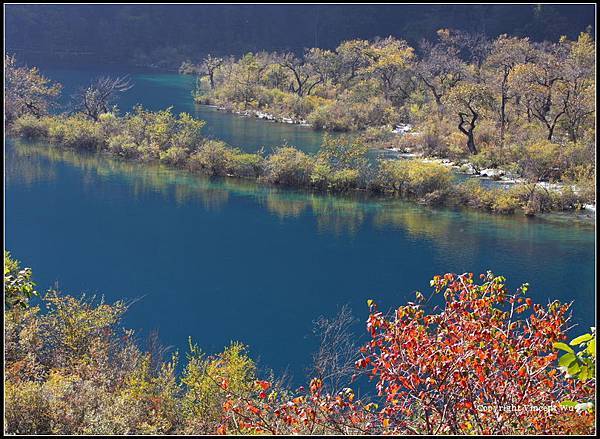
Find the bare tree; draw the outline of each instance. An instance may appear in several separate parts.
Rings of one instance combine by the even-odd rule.
[[[348,306],[344,305],[334,318],[319,317],[314,323],[313,333],[319,338],[320,342],[319,348],[313,356],[313,362],[310,372],[311,376],[321,379],[326,387],[332,392],[336,392],[347,385],[353,375],[356,371],[355,362],[358,358],[359,350],[355,341],[356,336],[352,331],[352,325],[357,322]]]
[[[459,51],[454,47],[442,43],[438,43],[434,45],[427,41],[421,41],[421,50],[425,55],[418,64],[417,69],[418,75],[423,83],[430,92],[435,100],[440,119],[442,118],[443,112],[443,99],[448,92],[459,83],[467,78],[468,74],[468,70],[465,64],[459,57]]]
[[[472,64],[479,70],[492,49],[492,43],[484,33],[471,33],[458,30],[444,29],[438,31],[438,35],[445,44],[453,46],[459,50],[461,58]]]
[[[173,346],[163,345],[159,336],[159,332],[156,328],[155,330],[151,330],[148,336],[147,343],[148,346],[147,351],[150,357],[150,366],[151,370],[155,373],[159,373],[161,367],[164,363],[167,352],[173,351]]]
[[[97,121],[100,115],[109,111],[109,106],[113,103],[116,98],[117,94],[130,90],[134,85],[128,76],[112,78],[110,77],[102,77],[95,80],[86,88],[82,89],[74,95],[74,107],[75,111],[81,112],[91,119]]]
[[[474,133],[477,123],[487,110],[493,107],[494,97],[489,87],[476,83],[470,82],[466,82],[454,87],[448,94],[446,101],[449,105],[450,109],[458,116],[459,120],[458,128],[467,138],[467,148],[474,155],[478,153],[475,143]]]
[[[547,140],[552,141],[555,128],[567,110],[571,90],[565,86],[564,67],[567,60],[567,55],[564,44],[535,43],[534,62],[526,65],[520,72],[520,90],[526,104],[528,114],[537,119],[546,127],[548,133]]]
[[[290,84],[290,91],[297,94],[299,96],[309,95],[314,87],[322,82],[322,77],[313,72],[310,65],[299,59],[292,53],[289,52],[282,55],[279,59],[279,65],[284,68],[289,70],[292,74],[294,79]]]
[[[500,101],[499,106],[500,132],[500,146],[504,145],[505,132],[509,123],[507,108],[509,102],[517,97],[511,79],[514,70],[516,66],[530,62],[532,49],[528,38],[524,38],[510,37],[504,34],[499,36],[493,43],[491,51],[486,60],[486,64],[491,68],[492,75],[501,80],[499,82],[493,79],[489,82],[496,85],[499,90]]]

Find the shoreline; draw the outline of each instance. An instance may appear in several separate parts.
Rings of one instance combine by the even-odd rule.
[[[302,119],[296,119],[280,116],[275,116],[274,114],[258,110],[250,109],[252,110],[234,110],[221,105],[195,103],[198,105],[206,107],[213,108],[218,111],[231,114],[242,117],[253,117],[265,121],[278,123],[291,124],[306,127],[313,128],[313,125]]]
[[[437,163],[450,168],[458,174],[472,178],[476,178],[481,181],[498,182],[498,187],[507,188],[520,184],[533,184],[520,176],[512,174],[500,168],[487,168],[477,171],[473,165],[468,161],[457,162],[446,158],[424,156],[407,150],[403,151],[394,147],[380,147],[371,149],[382,151],[397,153],[396,157],[388,159],[416,159],[424,162]],[[206,107],[213,108],[218,111],[227,113],[242,117],[251,117],[270,122],[290,124],[301,126],[314,129],[313,125],[309,124],[306,120],[297,120],[290,118],[276,116],[270,113],[259,110],[233,110],[221,105],[207,104],[198,104]],[[418,134],[412,131],[412,126],[408,124],[399,124],[390,132],[396,135],[411,135]],[[568,185],[557,183],[553,183],[541,181],[535,183],[536,185],[550,191],[559,191]],[[595,214],[596,210],[596,204],[584,204],[581,210]],[[570,185],[572,190],[577,194],[577,189],[574,185]]]
[[[58,144],[47,139],[27,139],[13,134],[5,137],[12,140],[23,140],[27,142],[47,142],[49,147],[70,151],[80,155],[91,154],[97,154],[109,159],[141,166],[152,165],[165,166],[169,169],[186,173],[192,176],[200,176],[212,178],[224,178],[253,183],[260,186],[296,191],[303,191],[319,195],[339,197],[361,197],[364,201],[387,202],[396,200],[434,209],[447,209],[453,211],[466,211],[504,217],[528,217],[521,208],[511,213],[501,213],[481,208],[453,203],[431,204],[419,199],[386,192],[373,192],[365,188],[355,188],[344,192],[318,189],[320,188],[277,184],[268,182],[255,178],[232,174],[218,175],[211,175],[205,172],[191,169],[185,166],[177,166],[172,164],[164,163],[159,160],[144,160],[124,157],[107,150],[85,150]],[[528,218],[541,220],[547,222],[576,223],[595,227],[595,210],[580,209],[576,210],[552,211],[540,213]]]

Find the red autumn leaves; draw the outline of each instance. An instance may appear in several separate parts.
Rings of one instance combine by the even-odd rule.
[[[231,425],[234,418],[242,421],[247,432],[294,433],[391,433],[458,434],[557,433],[594,428],[588,414],[547,410],[527,411],[526,407],[556,407],[563,398],[576,399],[595,391],[595,384],[583,386],[566,380],[557,373],[554,342],[565,339],[564,331],[568,318],[568,305],[553,302],[546,306],[537,305],[528,297],[526,284],[513,293],[507,291],[502,277],[495,277],[490,273],[482,276],[482,283],[478,286],[471,273],[459,276],[451,274],[434,277],[431,284],[435,292],[444,296],[445,302],[437,308],[425,303],[403,305],[385,316],[371,300],[367,328],[372,339],[360,349],[361,357],[356,363],[357,368],[367,373],[374,382],[378,395],[374,402],[357,400],[350,389],[334,394],[327,393],[323,382],[316,378],[311,381],[309,391],[296,394],[285,392],[266,394],[271,385],[265,381],[258,382],[258,397],[251,403],[238,399],[226,408],[222,426]],[[513,411],[503,410],[505,406],[516,407]]]

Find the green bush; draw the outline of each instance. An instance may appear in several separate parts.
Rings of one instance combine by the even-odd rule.
[[[218,175],[223,176],[229,174],[232,167],[233,157],[235,153],[233,149],[227,146],[225,142],[214,140],[207,140],[195,151],[193,152],[188,161],[188,166],[193,170],[201,170],[210,175]]]
[[[425,162],[421,160],[412,159],[408,160],[384,160],[380,162],[379,178],[382,182],[383,187],[389,190],[395,191],[409,196],[420,197],[432,192],[449,189],[452,184],[454,177],[451,170],[447,167],[438,163],[432,162]]]
[[[101,125],[90,120],[81,115],[67,116],[46,116],[39,118],[29,115],[25,115],[16,120],[11,128],[14,133],[22,137],[35,139],[44,138],[51,142],[65,147],[90,150],[88,149],[99,150],[106,146],[106,138],[100,129]]]
[[[27,268],[21,269],[19,261],[11,258],[10,253],[6,251],[4,253],[4,292],[5,306],[9,309],[16,307],[26,308],[31,298],[38,295],[35,289],[35,284],[31,279],[31,269]]]
[[[519,199],[526,215],[531,216],[553,210],[556,204],[556,197],[555,192],[547,189],[535,183],[514,185],[511,189],[511,192]]]
[[[182,399],[182,408],[184,416],[189,419],[193,420],[195,428],[200,431],[210,431],[210,427],[218,425],[228,393],[233,393],[242,397],[249,397],[255,387],[256,375],[256,368],[254,362],[249,358],[246,347],[240,343],[233,343],[220,354],[215,356],[209,357],[200,352],[199,347],[190,343],[190,352],[188,362],[183,372],[181,382],[186,387]]]
[[[482,169],[491,168],[496,168],[501,164],[500,161],[493,150],[487,149],[483,149],[476,155],[468,157],[468,160],[473,166],[476,172],[480,172]]]
[[[188,150],[185,148],[177,146],[172,146],[165,151],[161,151],[159,156],[161,162],[172,165],[179,166],[185,163],[188,157]]]
[[[29,114],[25,114],[16,119],[11,126],[11,132],[17,136],[30,139],[47,138],[49,129],[48,124],[48,119],[44,118],[39,118]]]
[[[470,178],[456,186],[455,191],[456,204],[491,211],[495,200],[495,195],[493,191],[483,188],[479,180],[475,178]]]
[[[514,187],[509,189],[497,188],[487,188],[483,187],[477,178],[472,178],[455,186],[454,196],[456,204],[494,212],[504,214],[511,214],[522,207],[526,202],[523,196],[523,190],[519,187]]]
[[[64,116],[54,117],[50,117],[49,134],[51,141],[65,147],[77,149],[92,150],[100,150],[105,147],[107,139],[102,136],[100,129],[100,125],[82,115],[77,115],[69,117]]]
[[[125,158],[136,158],[141,157],[142,153],[142,148],[135,142],[133,138],[125,134],[119,134],[110,137],[108,141],[107,148],[112,154]]]
[[[533,182],[537,181],[554,180],[560,177],[560,159],[561,149],[560,145],[544,140],[528,144],[522,151],[522,155],[519,161],[523,170],[524,175]]]
[[[263,178],[266,181],[271,183],[292,186],[306,186],[310,184],[310,179],[314,166],[314,159],[305,153],[289,146],[285,146],[277,149],[275,152],[268,156],[265,162],[265,168]]]
[[[331,104],[319,106],[308,116],[308,122],[316,129],[320,129],[332,131],[348,131],[353,129],[354,123],[352,116],[343,105],[336,103],[331,103]]]
[[[494,200],[492,203],[491,207],[493,211],[504,214],[511,214],[521,207],[521,204],[519,198],[509,191],[498,190],[493,192]]]
[[[315,128],[333,131],[349,131],[360,130],[370,127],[379,127],[392,124],[397,121],[398,116],[390,102],[383,98],[378,96],[369,97],[363,100],[358,99],[354,100],[352,96],[342,96],[340,99],[329,104],[317,107],[308,117],[308,122],[312,124]]]
[[[312,185],[318,188],[337,192],[341,192],[355,189],[359,186],[360,178],[360,171],[356,169],[347,168],[335,171],[329,164],[317,159],[311,175],[311,181]]]
[[[564,182],[567,184],[574,185],[576,189],[577,198],[580,203],[595,203],[596,201],[595,166],[593,162],[588,162],[587,164],[579,165],[569,168],[564,178]]]
[[[560,165],[563,172],[567,174],[573,169],[584,168],[590,166],[590,164],[595,163],[596,159],[595,143],[593,141],[589,143],[580,142],[578,143],[569,142],[561,146],[560,153]]]
[[[248,178],[257,178],[263,173],[264,165],[264,157],[258,153],[244,153],[239,151],[232,155],[231,164],[232,173],[237,176]]]

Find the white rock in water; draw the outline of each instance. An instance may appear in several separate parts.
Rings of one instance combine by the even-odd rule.
[[[596,208],[595,204],[584,204],[583,207],[585,210],[589,210],[593,212],[597,211],[596,210]]]
[[[491,177],[491,178],[504,176],[505,172],[504,171],[500,169],[496,169],[488,168],[489,169],[484,169],[480,171],[480,175],[485,176]]]
[[[538,182],[537,185],[547,190],[558,191],[562,190],[565,186],[565,185],[558,183],[542,182]]]
[[[402,134],[409,132],[412,128],[412,125],[408,124],[398,124],[392,131],[393,133]]]

